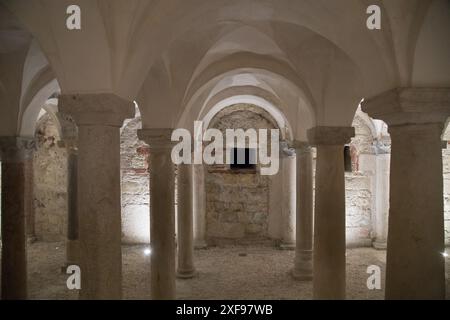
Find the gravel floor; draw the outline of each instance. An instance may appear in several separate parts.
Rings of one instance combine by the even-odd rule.
[[[312,283],[295,281],[288,275],[293,263],[294,252],[281,250],[270,247],[239,246],[222,248],[216,247],[195,251],[195,260],[199,273],[195,278],[186,280],[177,280],[177,298],[182,299],[312,299]],[[65,249],[63,243],[50,243],[38,242],[30,245],[28,250],[29,272],[29,295],[31,299],[77,299],[77,293],[67,289],[66,284],[67,275],[61,272]],[[383,299],[384,290],[385,251],[379,251],[369,248],[347,249],[347,299]],[[150,290],[149,263],[149,258],[144,255],[145,246],[123,246],[123,283],[124,299],[148,299]],[[382,290],[368,290],[366,286],[368,275],[366,271],[368,265],[377,265],[381,267],[382,273]],[[447,257],[447,279],[449,274],[449,267],[450,259]],[[450,281],[447,280],[447,293],[450,293]]]

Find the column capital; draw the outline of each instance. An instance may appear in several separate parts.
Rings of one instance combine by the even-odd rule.
[[[157,128],[153,129],[142,129],[138,130],[138,138],[148,144],[151,150],[158,149],[171,149],[178,141],[171,141],[171,137],[173,129],[171,128]]]
[[[34,138],[18,137],[0,137],[0,153],[2,161],[15,162],[22,162],[31,158],[33,154],[37,147],[36,145],[36,141]]]
[[[308,141],[312,146],[321,145],[343,145],[349,143],[351,139],[355,134],[355,129],[352,127],[336,127],[322,126],[318,126],[312,128],[307,131]]]
[[[78,129],[74,119],[68,114],[63,112],[58,111],[57,113],[56,111],[56,116],[58,119],[60,124],[61,130],[61,140],[66,141],[66,140],[71,141],[76,141],[78,136]]]
[[[65,148],[70,153],[77,154],[78,152],[78,143],[77,139],[62,139],[57,142],[58,147],[61,148]]]
[[[394,125],[389,127],[389,132],[393,141],[400,139],[406,139],[405,142],[410,140],[425,141],[430,141],[427,139],[431,139],[433,141],[438,141],[442,150],[442,142],[441,137],[444,127],[444,122],[431,122],[429,123],[412,124],[398,125]]]
[[[293,143],[293,147],[296,151],[297,154],[310,153],[312,152],[312,148],[310,144],[309,143],[304,141],[294,140]]]
[[[445,123],[450,114],[450,88],[425,88],[403,87],[387,91],[373,98],[364,101],[361,105],[361,109],[373,118],[380,119],[386,122],[389,126],[414,124],[437,123]]]
[[[391,152],[391,145],[389,144],[384,143],[380,140],[378,139],[374,141],[372,145],[373,151],[375,155],[388,154],[392,153]]]
[[[295,153],[294,149],[290,147],[290,145],[289,141],[285,140],[280,140],[279,145],[280,143],[279,153],[280,151],[280,157],[291,157],[295,155]]]
[[[121,127],[125,119],[134,117],[135,111],[135,107],[133,103],[116,95],[108,93],[97,93],[95,94],[68,94],[60,95],[58,105],[60,112],[64,113],[72,117],[78,126],[89,125],[103,125],[108,126]]]

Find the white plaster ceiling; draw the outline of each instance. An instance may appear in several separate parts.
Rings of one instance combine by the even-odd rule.
[[[346,0],[342,1],[238,0],[97,0],[0,0],[0,53],[1,57],[0,92],[0,135],[29,132],[25,128],[36,117],[49,92],[76,93],[111,92],[139,103],[144,127],[163,127],[188,126],[187,122],[199,117],[205,106],[214,108],[209,101],[219,93],[235,95],[234,87],[242,96],[256,90],[275,99],[286,118],[290,119],[294,138],[303,139],[306,128],[316,125],[350,125],[360,101],[395,87],[416,85],[450,87],[450,3],[445,0],[406,0],[386,1]],[[78,4],[82,11],[82,29],[77,32],[66,29],[64,21],[66,9],[69,4]],[[366,9],[369,4],[378,4],[382,9],[382,30],[366,29]]]

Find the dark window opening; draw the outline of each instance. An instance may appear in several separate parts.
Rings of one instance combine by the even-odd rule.
[[[252,169],[252,170],[256,169],[256,156],[255,149],[245,148],[235,148],[231,149],[231,158],[230,169],[234,170],[247,169]]]
[[[345,172],[352,172],[352,164],[351,151],[350,146],[345,146],[344,149],[344,168]]]

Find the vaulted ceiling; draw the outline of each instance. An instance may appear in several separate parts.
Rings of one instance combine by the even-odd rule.
[[[0,135],[28,134],[44,102],[53,92],[72,93],[110,92],[137,102],[141,111],[144,127],[192,127],[193,120],[202,118],[221,101],[232,98],[235,103],[241,99],[261,99],[277,107],[289,122],[295,138],[304,139],[306,130],[315,125],[350,125],[360,100],[399,86],[433,86],[450,87],[450,5],[447,0],[387,0],[383,1],[349,0],[338,1],[322,0],[130,0],[0,0],[0,122]],[[81,7],[82,30],[67,30],[66,25],[66,7],[75,3]],[[381,30],[370,30],[366,27],[367,7],[375,3],[381,7]]]

